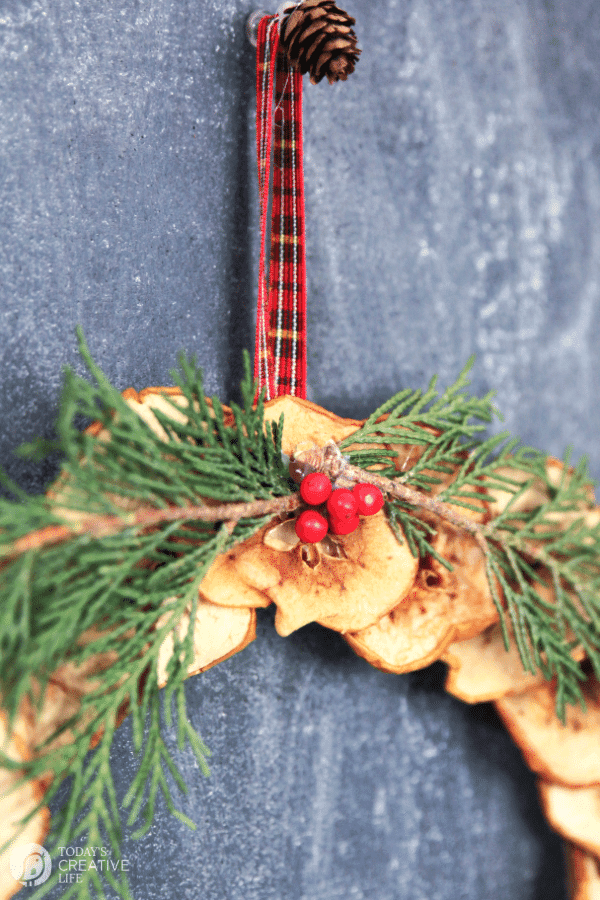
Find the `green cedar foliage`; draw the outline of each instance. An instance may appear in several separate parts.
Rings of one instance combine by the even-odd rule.
[[[507,499],[504,510],[478,529],[479,544],[485,551],[489,585],[499,613],[506,647],[514,638],[525,670],[541,670],[547,679],[557,678],[557,715],[564,721],[566,703],[584,702],[580,684],[585,675],[570,653],[575,646],[582,645],[596,677],[600,677],[600,526],[585,460],[573,468],[567,455],[562,466],[551,466],[546,454],[523,445],[506,433],[484,438],[484,433],[496,414],[489,395],[479,400],[466,394],[471,359],[455,384],[439,396],[433,380],[426,391],[402,391],[373,413],[361,429],[340,444],[341,449],[363,443],[370,446],[349,452],[350,463],[369,469],[377,464],[377,474],[395,479],[428,494],[434,493],[438,502],[476,511],[482,500],[492,502],[501,491]],[[391,525],[398,531],[400,525],[415,555],[439,557],[430,540],[435,529],[408,504],[393,499],[386,504]],[[533,490],[541,500],[533,507],[519,502]]]
[[[138,835],[150,828],[159,792],[172,812],[192,825],[176,808],[172,783],[185,792],[185,783],[162,736],[166,727],[176,726],[179,748],[190,743],[202,771],[207,772],[207,749],[188,722],[183,682],[193,658],[193,628],[199,583],[216,556],[256,532],[268,519],[240,520],[232,531],[223,524],[176,521],[145,531],[131,527],[98,540],[85,533],[69,541],[11,558],[10,545],[19,537],[61,521],[54,503],[43,497],[29,498],[19,493],[18,500],[0,502],[0,560],[7,562],[0,570],[1,695],[4,708],[14,717],[25,695],[36,705],[50,676],[63,661],[81,665],[93,655],[118,649],[117,659],[99,677],[99,687],[83,699],[80,714],[60,729],[74,728],[75,741],[44,752],[26,768],[32,778],[52,770],[56,776],[43,804],[51,800],[68,774],[70,797],[54,821],[48,851],[83,837],[87,846],[111,846],[118,855],[123,830],[108,757],[120,710],[129,706],[139,770],[125,798],[128,827],[138,823]],[[93,362],[80,335],[81,352],[94,379],[91,383],[67,371],[57,427],[64,465],[53,491],[61,508],[114,515],[126,513],[133,503],[160,508],[191,505],[206,497],[229,503],[290,494],[291,488],[280,445],[281,425],[264,429],[262,400],[253,407],[254,389],[247,359],[242,406],[232,405],[233,427],[225,428],[225,412],[217,399],[207,403],[199,369],[182,358],[181,372],[173,374],[189,404],[184,425],[158,413],[168,439],[159,439],[114,389]],[[129,897],[125,876],[87,870],[81,883],[70,885],[64,898],[105,897],[103,876],[120,896]],[[157,682],[157,659],[160,646],[188,608],[191,625],[182,639],[177,639],[168,668],[168,684],[162,704]],[[108,439],[100,441],[76,427],[81,415],[102,422]],[[99,637],[83,646],[77,639],[96,625]],[[54,876],[35,895],[42,897],[57,880]],[[95,751],[88,753],[98,732],[102,735]]]
[[[80,840],[87,846],[111,846],[118,857],[124,824],[142,834],[150,827],[159,794],[173,813],[194,827],[177,809],[172,786],[186,787],[163,735],[175,726],[179,748],[189,743],[204,773],[209,752],[188,722],[183,682],[193,657],[193,628],[199,583],[216,556],[255,533],[270,517],[240,519],[233,525],[184,520],[165,522],[150,529],[127,524],[117,533],[98,538],[86,532],[64,542],[14,554],[15,540],[62,521],[59,508],[122,517],[139,506],[161,509],[191,506],[209,498],[220,503],[240,503],[284,497],[294,491],[281,450],[282,422],[265,429],[262,397],[257,402],[247,357],[241,404],[227,413],[217,399],[206,401],[200,370],[184,357],[174,377],[188,403],[184,424],[156,411],[167,438],[157,437],[114,389],[94,363],[80,333],[80,348],[93,379],[89,382],[67,371],[58,421],[58,444],[64,460],[62,472],[48,497],[27,497],[15,487],[16,500],[0,500],[1,691],[3,707],[14,717],[24,697],[37,704],[51,675],[65,661],[81,665],[94,654],[119,650],[115,661],[99,674],[97,688],[83,699],[80,713],[60,729],[73,729],[74,739],[61,746],[49,740],[25,771],[28,778],[52,771],[56,774],[43,804],[53,798],[67,777],[67,799],[53,824],[48,850]],[[503,435],[484,437],[495,414],[490,395],[479,400],[467,394],[469,365],[451,388],[439,394],[433,381],[426,391],[403,390],[371,415],[360,430],[340,444],[353,463],[467,511],[500,490],[510,497],[503,512],[477,532],[507,642],[515,639],[525,667],[558,679],[557,712],[563,717],[566,703],[581,700],[581,669],[570,657],[574,644],[583,644],[596,676],[600,677],[600,526],[589,523],[594,504],[584,463],[571,470],[566,460],[559,479],[550,476],[546,456]],[[125,798],[126,823],[117,802],[110,764],[111,742],[124,707],[128,707],[140,766]],[[400,540],[405,538],[416,556],[437,555],[432,542],[436,524],[409,503],[389,497],[386,512]],[[64,898],[106,897],[107,885],[123,899],[131,895],[124,873],[91,870],[67,889]],[[175,645],[162,702],[156,678],[159,647],[170,632]],[[82,416],[101,422],[107,439],[99,440],[76,426]],[[544,500],[532,510],[518,503],[533,486]],[[190,627],[181,639],[174,630],[186,610],[191,611]],[[96,639],[85,644],[77,641],[83,633],[96,627]],[[55,877],[36,891],[41,897],[55,884]],[[49,448],[37,444],[27,449],[33,455]],[[553,603],[547,600],[546,586],[553,590]]]

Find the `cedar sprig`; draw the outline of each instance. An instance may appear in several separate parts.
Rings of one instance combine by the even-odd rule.
[[[193,823],[178,810],[167,774],[173,777],[176,787],[185,793],[185,783],[164,737],[173,724],[173,705],[179,750],[189,743],[203,772],[207,773],[208,752],[188,721],[183,683],[193,656],[193,625],[199,582],[217,553],[227,548],[232,537],[224,527],[194,550],[191,561],[194,577],[183,578],[186,586],[166,603],[153,604],[154,598],[164,596],[167,587],[176,592],[183,574],[174,557],[145,581],[146,596],[138,593],[144,581],[132,579],[120,610],[110,609],[109,596],[103,591],[109,613],[103,618],[104,634],[97,640],[64,656],[79,664],[92,654],[118,649],[118,657],[114,664],[97,676],[101,686],[82,698],[81,711],[59,730],[73,729],[75,739],[56,749],[39,747],[39,756],[24,767],[27,778],[37,778],[54,771],[54,781],[42,802],[50,803],[67,774],[70,778],[68,799],[59,814],[53,817],[52,833],[45,845],[49,851],[82,838],[86,847],[110,845],[118,859],[123,829],[116,798],[109,758],[114,732],[124,707],[129,708],[135,749],[141,762],[123,803],[130,810],[127,827],[143,821],[135,834],[142,835],[151,825],[159,792],[170,811],[193,828]],[[122,898],[130,896],[124,872],[120,873],[119,882],[111,871],[86,870],[82,882],[70,886],[65,896],[82,899],[93,895],[104,898],[103,877]],[[161,703],[157,680],[157,659],[160,646],[187,609],[191,609],[190,625],[182,639],[175,636],[175,649],[168,668],[168,692]],[[149,557],[176,531],[174,524],[161,536],[155,534],[143,546]],[[25,695],[28,685],[23,673],[16,685],[7,682],[7,700],[11,693]],[[108,555],[97,554],[96,565],[117,571],[120,564]],[[108,543],[121,543],[121,554],[139,558],[133,544],[123,543],[124,534],[119,541],[113,536]],[[47,647],[44,659],[34,658],[30,667],[55,667]],[[62,611],[54,609],[67,629],[69,614],[68,604]],[[101,734],[99,746],[89,754],[99,730]],[[40,889],[40,898],[55,883],[51,881]],[[58,555],[55,547],[42,557]],[[48,622],[42,622],[40,639]],[[76,600],[76,591],[69,599]]]
[[[28,498],[19,490],[15,501],[4,500],[0,506],[0,592],[3,613],[0,622],[2,704],[13,720],[25,701],[39,709],[51,674],[65,661],[80,664],[96,654],[118,649],[116,662],[94,676],[99,687],[82,698],[80,712],[62,726],[24,767],[28,779],[55,773],[43,805],[54,799],[64,778],[69,775],[68,798],[54,819],[48,850],[82,838],[86,847],[110,845],[118,857],[123,829],[108,760],[115,728],[128,707],[139,768],[125,797],[129,828],[140,822],[137,835],[150,828],[159,794],[177,817],[192,825],[177,809],[173,790],[186,790],[165,733],[175,724],[179,748],[190,743],[202,771],[207,772],[207,749],[188,721],[183,684],[194,655],[193,632],[199,583],[217,555],[253,534],[269,517],[240,518],[227,524],[186,520],[186,509],[208,497],[227,504],[291,495],[291,486],[281,453],[281,425],[264,428],[262,400],[253,407],[254,387],[247,362],[241,403],[227,412],[217,399],[206,400],[200,371],[193,362],[182,359],[179,383],[188,402],[187,422],[181,424],[161,416],[167,437],[162,440],[136,415],[95,365],[80,334],[81,352],[93,377],[92,383],[67,371],[57,426],[58,444],[65,460],[59,477],[45,498]],[[121,898],[130,896],[125,874],[87,870],[82,881],[69,886],[65,898],[105,897],[106,882]],[[131,504],[159,511],[181,506],[179,518],[148,529],[127,526]],[[63,515],[62,508],[98,518],[122,517],[121,529],[96,538]],[[11,549],[20,538],[63,527],[61,540],[14,555]],[[162,700],[157,681],[157,653],[169,633],[175,644],[167,669],[168,681]],[[99,438],[80,430],[81,416],[102,422],[103,432]],[[79,644],[80,636],[96,626],[100,629],[95,641]],[[65,746],[56,746],[55,739],[68,729],[74,736]],[[189,627],[181,638],[176,625],[189,613]],[[42,897],[56,883],[51,878],[35,895]]]
[[[492,404],[492,393],[479,400],[467,394],[470,361],[454,384],[439,396],[434,379],[424,393],[403,391],[377,409],[359,431],[342,441],[339,449],[348,451],[349,462],[431,497],[442,519],[449,506],[478,511],[483,501],[493,501],[495,491],[509,495],[504,509],[485,524],[476,525],[466,517],[462,527],[476,538],[485,554],[489,585],[499,613],[506,648],[513,639],[525,670],[542,672],[547,679],[557,678],[556,714],[564,721],[566,705],[584,701],[580,685],[585,676],[570,652],[579,644],[583,648],[596,676],[600,678],[600,524],[588,514],[594,509],[592,486],[585,459],[573,468],[567,453],[558,485],[548,472],[546,454],[521,444],[505,432],[485,438],[483,434],[498,413]],[[425,518],[407,501],[389,496],[387,506],[390,523],[400,538],[401,528],[413,554],[422,558],[430,556],[448,566],[435,549],[430,515]],[[520,509],[519,501],[534,485],[546,499],[533,509]],[[543,588],[552,589],[553,602],[545,601]],[[410,454],[415,446],[419,448],[418,458],[411,463]],[[363,442],[369,449],[355,448]]]

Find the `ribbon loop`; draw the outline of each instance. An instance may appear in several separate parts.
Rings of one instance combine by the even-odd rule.
[[[302,112],[302,75],[290,67],[284,54],[279,53],[279,16],[265,16],[259,24],[257,38],[257,126],[256,131],[260,212],[260,251],[254,374],[260,391],[264,388],[267,400],[284,394],[306,397],[306,276]],[[267,234],[270,225],[269,265],[267,274]],[[273,173],[271,179],[271,156],[273,156]]]

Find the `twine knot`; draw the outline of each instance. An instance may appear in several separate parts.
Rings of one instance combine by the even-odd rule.
[[[297,473],[301,478],[310,472],[323,472],[331,479],[335,488],[352,487],[356,480],[347,476],[346,471],[349,466],[349,460],[341,452],[337,444],[332,440],[321,447],[314,445],[298,445],[293,454],[293,466],[297,469]]]
[[[322,449],[324,468],[338,487],[347,486],[344,484],[338,484],[341,479],[353,484],[348,478],[345,478],[345,471],[348,467],[348,461],[341,452],[337,444],[333,441],[329,441]]]

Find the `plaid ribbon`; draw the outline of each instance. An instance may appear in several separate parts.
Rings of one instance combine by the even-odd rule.
[[[254,374],[260,391],[264,388],[267,399],[287,394],[306,397],[306,282],[302,129],[302,77],[299,71],[291,69],[284,54],[279,54],[279,17],[266,15],[259,24],[257,39],[257,149],[261,237]],[[266,272],[267,234],[270,223],[269,268]],[[273,153],[273,173],[271,179],[271,157]],[[271,214],[269,223],[269,202],[271,198]]]

